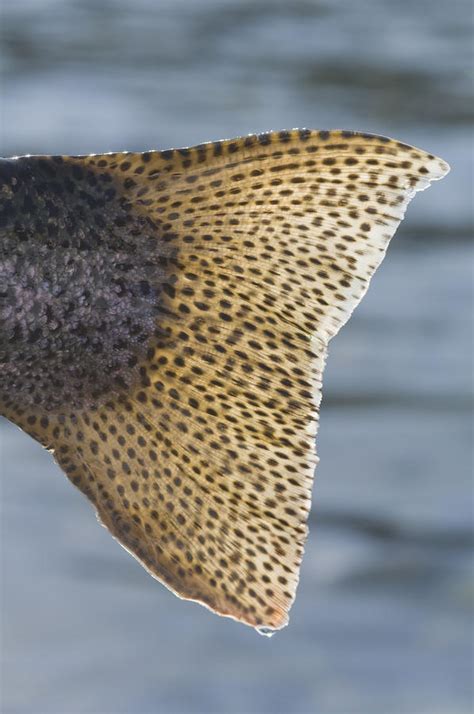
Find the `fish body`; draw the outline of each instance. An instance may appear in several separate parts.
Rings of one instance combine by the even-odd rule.
[[[315,442],[327,345],[359,303],[413,195],[446,174],[450,167],[435,156],[385,137],[341,131],[291,130],[211,143],[185,149],[81,156],[30,156],[0,160],[0,412],[49,449],[72,482],[91,500],[103,525],[148,571],[181,597],[197,601],[222,614],[269,632],[285,626],[295,594],[306,535],[316,457]]]
[[[151,217],[134,213],[123,205],[109,174],[83,170],[78,161],[70,163],[62,158],[23,157],[0,162],[3,208],[0,278],[3,294],[0,306],[2,371],[0,375],[0,388],[14,395],[17,406],[39,406],[49,413],[70,406],[78,408],[90,407],[118,385],[125,387],[135,376],[134,368],[159,322],[160,291],[166,280],[165,263],[174,250],[159,241],[157,226]]]

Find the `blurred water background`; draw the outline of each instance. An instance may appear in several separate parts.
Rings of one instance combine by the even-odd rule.
[[[2,714],[460,714],[471,712],[472,698],[471,424],[472,188],[472,6],[469,0],[285,0],[2,0],[2,66],[0,154],[78,153],[165,148],[270,129],[301,127],[359,129],[391,135],[441,155],[452,164],[451,175],[417,197],[367,295],[351,321],[330,346],[318,447],[320,458],[302,576],[289,627],[270,640],[175,597],[153,579],[97,525],[91,508],[37,444],[5,421],[0,424],[1,518]]]

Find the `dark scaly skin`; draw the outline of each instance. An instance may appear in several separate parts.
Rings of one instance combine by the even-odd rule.
[[[161,297],[171,252],[160,240],[156,224],[150,217],[136,214],[121,196],[110,174],[83,170],[77,165],[70,165],[60,157],[47,161],[37,157],[0,160],[0,393],[14,393],[17,406],[24,408],[35,405],[49,411],[90,406],[118,388],[126,388],[134,378],[134,369],[159,321]]]

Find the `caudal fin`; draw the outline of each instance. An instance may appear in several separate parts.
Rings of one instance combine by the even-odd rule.
[[[180,597],[193,600],[254,627],[278,629],[286,624],[298,581],[310,507],[322,377],[328,342],[347,320],[362,297],[414,193],[447,174],[448,165],[428,153],[387,138],[343,131],[291,130],[167,151],[63,157],[67,164],[81,167],[87,173],[111,178],[127,212],[148,216],[157,242],[168,244],[166,310],[139,366],[134,386],[114,393],[93,408],[57,414],[16,413],[12,403],[8,415],[51,449],[67,475],[92,501],[100,519],[118,541],[154,575]]]

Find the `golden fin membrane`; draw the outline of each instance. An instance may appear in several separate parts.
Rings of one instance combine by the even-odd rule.
[[[162,306],[153,332],[141,353],[130,383],[115,386],[97,400],[55,413],[34,406],[17,408],[14,393],[5,398],[2,411],[51,450],[71,481],[91,500],[103,525],[147,570],[180,597],[200,602],[216,612],[268,632],[284,627],[296,590],[306,534],[316,456],[315,447],[322,378],[328,342],[347,320],[366,291],[412,196],[449,171],[445,162],[416,148],[382,137],[342,131],[291,130],[167,151],[62,157],[65,165],[111,181],[124,211],[140,219],[147,239],[167,248],[163,255]]]

